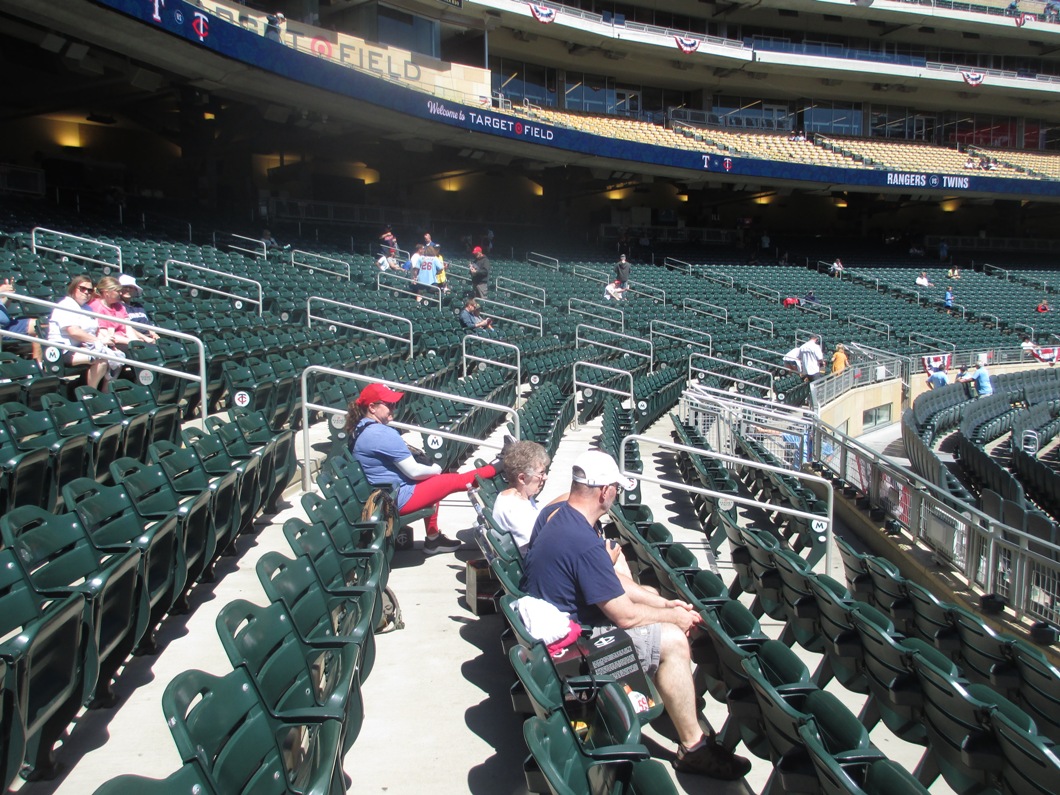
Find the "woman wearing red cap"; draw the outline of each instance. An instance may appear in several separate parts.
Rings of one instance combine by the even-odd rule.
[[[355,401],[350,404],[345,429],[350,435],[350,448],[371,484],[396,487],[399,515],[407,515],[431,505],[435,511],[425,520],[427,532],[423,551],[428,555],[459,550],[462,544],[439,533],[437,521],[438,504],[442,498],[466,489],[479,476],[485,479],[493,478],[497,471],[494,463],[463,473],[443,473],[438,464],[427,465],[419,463],[397,430],[389,427],[395,405],[405,395],[375,382],[365,387]]]

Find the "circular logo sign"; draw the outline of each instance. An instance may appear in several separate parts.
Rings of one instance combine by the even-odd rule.
[[[191,288],[190,293],[191,297],[196,298],[199,294],[199,290],[196,288]]]
[[[288,312],[285,311],[280,314],[281,321],[286,322],[289,320],[290,316]]]
[[[627,477],[623,488],[627,491],[632,491],[636,489],[638,485],[637,479],[633,477]]]
[[[49,347],[44,352],[45,359],[50,362],[57,362],[61,359],[62,352],[59,348]]]
[[[539,375],[535,374],[536,375],[531,375],[529,381],[531,385],[535,386],[539,385],[541,380]]]
[[[237,300],[234,302],[234,306],[237,310],[241,310],[243,307],[243,303],[241,300]]]
[[[153,371],[141,369],[138,373],[137,378],[140,384],[145,385],[150,385],[155,379],[155,375]]]
[[[782,392],[778,392],[780,393],[777,393],[777,400],[783,402],[786,398],[786,394]]]
[[[234,405],[240,408],[245,408],[250,404],[251,400],[249,393],[243,389],[235,393],[233,400]]]
[[[312,268],[309,269],[309,274],[312,275],[316,274],[315,273],[315,270]]]
[[[337,414],[333,414],[329,421],[332,427],[338,430],[344,429],[345,424],[345,416]]]
[[[646,412],[648,408],[647,401],[642,400],[637,403],[638,410],[642,412]]]
[[[329,333],[334,334],[337,332],[337,328],[334,324],[330,324],[328,328]]]
[[[437,450],[441,448],[443,443],[442,437],[432,434],[427,437],[426,444],[431,450]]]
[[[824,534],[828,527],[828,521],[821,519],[816,519],[812,521],[811,526],[813,532],[820,534]]]
[[[112,269],[109,265],[105,265],[102,269],[102,271],[105,275],[109,275],[112,273]]]
[[[592,397],[595,391],[591,388],[586,388],[583,393],[584,397],[588,399]]]
[[[733,500],[729,498],[720,498],[717,503],[719,510],[727,512],[731,510],[736,506]]]

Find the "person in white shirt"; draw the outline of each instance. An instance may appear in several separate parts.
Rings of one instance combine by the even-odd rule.
[[[824,356],[819,337],[814,336],[798,347],[797,359],[799,366],[799,370],[807,381],[816,380],[820,375],[824,360]]]
[[[91,350],[113,350],[113,335],[110,329],[99,329],[98,319],[72,311],[83,307],[95,296],[91,277],[82,274],[74,277],[68,285],[65,297],[59,301],[49,317],[48,340]],[[91,356],[87,353],[63,351],[64,361],[70,365],[89,365],[86,375],[87,386],[97,388],[108,371],[108,360]]]
[[[625,300],[625,293],[627,292],[628,288],[623,287],[621,281],[616,279],[615,281],[608,283],[605,287],[604,296],[605,300],[612,300],[621,301]]]
[[[536,497],[544,486],[550,462],[550,457],[544,447],[533,441],[519,441],[509,446],[502,463],[504,475],[510,487],[497,494],[492,511],[493,526],[498,530],[510,533],[521,552],[525,551],[540,509]]]
[[[930,281],[927,276],[926,271],[922,271],[918,277],[916,278],[915,283],[918,287],[933,287],[934,285]]]

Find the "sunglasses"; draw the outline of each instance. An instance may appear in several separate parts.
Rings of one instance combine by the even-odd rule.
[[[95,289],[91,286],[87,286],[82,285],[75,287],[76,291],[80,292],[84,292],[91,293]]]

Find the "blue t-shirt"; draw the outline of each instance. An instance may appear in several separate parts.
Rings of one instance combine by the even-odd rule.
[[[974,380],[979,397],[989,396],[993,394],[993,388],[990,381],[990,377],[985,367],[979,367],[975,373]]]
[[[352,445],[352,452],[360,465],[369,483],[375,485],[390,485],[398,487],[397,504],[400,509],[411,497],[416,482],[408,479],[397,466],[397,462],[411,457],[411,452],[397,430],[374,420],[362,419],[356,428],[363,428]]]
[[[596,605],[621,596],[625,591],[615,572],[613,563],[605,547],[605,543],[581,514],[565,502],[541,511],[532,531],[529,547],[524,559],[524,575],[522,587],[529,595],[545,600],[584,626],[604,625],[611,623]]]
[[[419,267],[416,279],[418,284],[427,285],[434,285],[436,282],[436,275],[439,268],[439,262],[437,257],[421,256],[419,263]]]
[[[927,379],[927,383],[933,388],[937,388],[948,384],[947,376],[944,372],[938,371],[940,372],[933,372]]]

